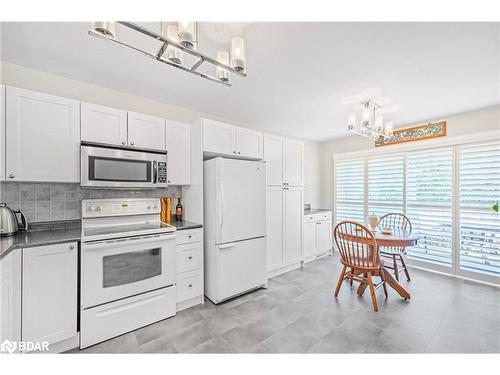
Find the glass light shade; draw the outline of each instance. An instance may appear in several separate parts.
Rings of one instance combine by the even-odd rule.
[[[368,109],[364,109],[362,113],[362,127],[368,126],[370,125],[371,115],[371,111]]]
[[[116,34],[116,26],[114,21],[93,21],[95,22],[91,22],[91,28],[92,30],[101,34],[108,37],[114,38]]]
[[[394,130],[393,122],[386,122],[384,129],[384,134],[388,136],[392,136],[393,134],[393,128]]]
[[[196,22],[191,22],[183,21],[178,23],[178,35],[180,39],[180,44],[188,48],[195,50],[196,40]]]
[[[231,65],[233,69],[244,72],[246,69],[246,55],[245,50],[244,39],[240,37],[233,37],[231,43]]]
[[[348,117],[348,125],[351,126],[355,126],[356,122],[356,113],[350,113]]]
[[[229,82],[230,75],[229,71],[220,67],[216,67],[216,77],[220,80],[225,82]],[[218,51],[217,56],[217,61],[221,63],[229,66],[229,56],[228,52],[224,51]]]
[[[374,126],[376,131],[381,132],[385,131],[384,130],[383,116],[381,115],[379,115],[375,117],[375,122]]]
[[[177,48],[171,45],[168,45],[164,54],[169,61],[176,64],[181,65],[183,61],[183,52]],[[162,21],[162,35],[169,39],[179,43],[180,42],[178,34],[178,28],[176,25],[168,24]]]

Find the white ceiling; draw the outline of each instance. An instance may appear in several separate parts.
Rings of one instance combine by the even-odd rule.
[[[385,106],[386,117],[401,125],[438,118],[445,115],[479,108],[499,103],[499,23],[279,23],[200,23],[200,51],[212,55],[222,46],[227,48],[231,35],[240,34],[246,38],[248,78],[233,77],[231,88],[207,81],[162,64],[110,43],[87,36],[88,23],[48,23],[3,23],[2,38],[2,60],[203,112],[256,128],[300,138],[322,141],[347,135],[346,124],[347,114],[363,100],[370,98]],[[159,23],[147,23],[148,27],[159,31]],[[119,28],[118,37],[127,37],[125,31]]]

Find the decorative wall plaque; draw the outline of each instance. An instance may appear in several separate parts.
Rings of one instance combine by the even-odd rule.
[[[394,130],[392,138],[388,139],[375,140],[375,146],[377,147],[408,142],[416,141],[446,136],[447,132],[447,125],[445,121],[441,121],[443,122],[431,123],[414,127],[407,128]]]

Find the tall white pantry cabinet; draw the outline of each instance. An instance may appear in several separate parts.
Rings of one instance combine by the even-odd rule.
[[[279,136],[264,133],[264,159],[267,165],[267,228],[268,250],[268,272],[270,277],[283,273],[301,266],[303,255],[302,245],[303,241],[304,172],[304,146],[303,142]]]

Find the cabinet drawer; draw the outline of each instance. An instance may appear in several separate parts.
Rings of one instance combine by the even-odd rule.
[[[198,229],[194,230],[186,230],[178,231],[176,234],[176,242],[178,245],[183,244],[199,242],[201,242],[202,238],[202,231],[201,229]]]
[[[321,212],[323,213],[318,213],[306,215],[304,215],[304,223],[313,222],[315,221],[330,220],[332,219],[332,213],[330,212]]]
[[[202,273],[201,269],[193,271],[185,272],[177,275],[177,302],[181,302],[198,296],[202,295]]]
[[[176,245],[176,256],[177,274],[181,273],[194,270],[201,268],[202,262],[202,245],[200,241],[196,243]]]

